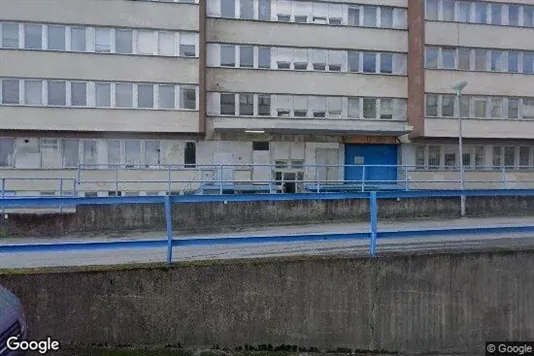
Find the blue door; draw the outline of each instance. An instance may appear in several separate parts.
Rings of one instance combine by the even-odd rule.
[[[367,183],[373,183],[378,184],[382,181],[391,181],[382,183],[391,184],[397,180],[397,152],[398,146],[391,144],[345,144],[345,165],[388,165],[393,167],[365,167],[365,178],[363,175],[363,167],[345,167],[345,180],[354,183],[360,183],[363,177]]]

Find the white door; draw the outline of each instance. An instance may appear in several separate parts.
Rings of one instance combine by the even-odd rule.
[[[317,169],[318,177],[321,184],[331,183],[335,183],[338,179],[339,167],[333,167],[338,165],[339,151],[338,149],[324,149],[320,148],[316,150],[316,163],[319,167]]]
[[[234,167],[231,166],[235,164],[234,161],[234,156],[232,153],[220,152],[215,152],[214,155],[214,165],[216,165],[214,175],[214,180],[218,182],[222,179],[224,182],[224,184],[230,184],[233,180],[233,175]]]
[[[253,150],[253,164],[261,166],[254,166],[253,170],[253,174],[252,176],[255,183],[262,184],[267,184],[270,179],[271,175],[270,158],[270,151],[266,150]]]

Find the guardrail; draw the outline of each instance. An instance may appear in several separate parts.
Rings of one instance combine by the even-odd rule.
[[[123,248],[151,248],[167,246],[167,264],[172,264],[173,248],[187,246],[211,246],[275,242],[279,243],[290,242],[307,242],[343,240],[369,240],[369,255],[375,258],[377,254],[377,240],[381,238],[392,238],[437,235],[466,234],[475,233],[534,232],[534,226],[503,226],[476,228],[422,229],[418,230],[379,232],[378,215],[378,199],[400,199],[450,197],[519,196],[534,196],[534,189],[515,189],[499,190],[492,190],[395,191],[381,192],[330,193],[285,194],[281,195],[265,194],[241,195],[185,196],[118,197],[81,198],[77,197],[5,198],[0,202],[4,207],[49,206],[136,204],[164,204],[166,239],[149,240],[80,242],[22,244],[0,244],[0,253],[33,252],[77,250],[107,250]],[[226,202],[313,200],[345,200],[348,199],[369,199],[370,214],[369,219],[369,231],[356,233],[315,234],[212,238],[197,238],[191,239],[175,238],[173,234],[172,215],[172,205],[200,202]]]

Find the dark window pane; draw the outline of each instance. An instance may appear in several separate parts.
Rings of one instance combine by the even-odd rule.
[[[2,80],[2,103],[7,104],[19,104],[19,81],[17,80]]]
[[[195,166],[196,164],[196,143],[192,142],[187,142],[185,147],[184,158],[184,162],[186,166],[191,168]]]

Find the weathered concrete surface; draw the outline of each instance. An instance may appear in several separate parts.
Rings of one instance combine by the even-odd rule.
[[[75,271],[59,273],[16,274],[0,275],[0,282],[18,294],[24,302],[33,336],[37,338],[52,335],[64,343],[83,344],[181,344],[188,347],[285,344],[328,349],[344,348],[419,353],[483,353],[485,340],[533,340],[534,333],[534,250],[521,251],[479,252],[452,254],[393,256],[385,258],[321,258],[281,259],[190,264],[172,268],[132,269],[108,271]]]
[[[369,202],[365,199],[346,200],[247,202],[173,204],[173,223],[176,230],[191,232],[215,232],[239,227],[296,224],[305,224],[330,221],[369,221]],[[81,206],[76,209],[76,213],[31,215],[25,214],[9,214],[8,219],[0,220],[0,235],[5,236],[63,236],[69,234],[94,234],[116,232],[158,230],[164,228],[163,204],[130,204],[113,206],[109,205]],[[458,217],[460,213],[460,198],[397,199],[379,200],[379,210],[380,218],[402,219],[411,218],[433,218]],[[467,199],[467,214],[471,216],[533,215],[534,211],[534,197],[478,197]]]

